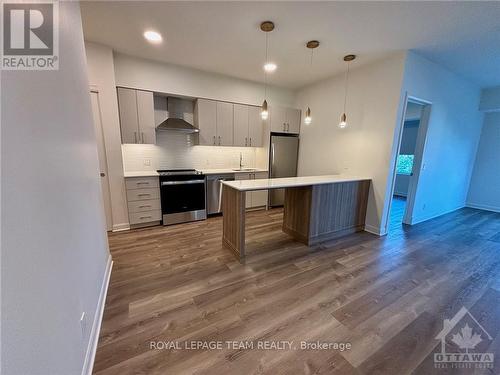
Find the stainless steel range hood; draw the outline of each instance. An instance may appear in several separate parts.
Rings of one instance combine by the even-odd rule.
[[[199,129],[193,126],[194,101],[190,100],[173,97],[166,97],[167,107],[167,118],[156,127],[157,131],[172,131],[188,133],[198,133]]]

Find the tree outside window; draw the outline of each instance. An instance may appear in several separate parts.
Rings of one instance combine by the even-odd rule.
[[[412,172],[414,159],[414,155],[402,154],[401,153],[398,157],[397,162],[397,166],[396,170],[397,174],[406,175],[411,175]]]

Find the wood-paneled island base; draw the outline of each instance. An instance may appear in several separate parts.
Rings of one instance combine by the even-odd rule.
[[[297,240],[309,246],[358,231],[364,230],[366,210],[370,183],[370,179],[350,176],[336,175],[314,176],[251,180],[223,181],[223,195],[222,199],[223,215],[223,245],[233,251],[241,263],[245,263],[245,197],[247,191],[276,189],[285,188],[283,231]]]

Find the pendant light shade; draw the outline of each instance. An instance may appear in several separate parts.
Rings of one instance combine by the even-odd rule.
[[[264,100],[261,107],[261,116],[262,120],[267,120],[268,118],[268,107],[267,100]]]
[[[308,107],[306,111],[305,117],[304,119],[304,123],[307,125],[311,124],[312,120],[311,115],[311,111],[309,107]]]
[[[343,113],[340,119],[339,125],[337,126],[342,129],[346,127],[347,125],[347,120],[346,115],[347,114]]]
[[[276,63],[270,63],[268,57],[268,36],[270,32],[274,30],[274,23],[270,21],[261,22],[260,29],[266,33],[265,56],[264,74],[265,76],[265,91],[264,100],[261,107],[261,116],[262,120],[267,120],[269,116],[267,100],[267,74],[273,72],[276,68]]]
[[[311,50],[310,59],[310,65],[309,70],[310,74],[312,72],[313,54],[314,49],[315,49],[320,46],[319,45],[319,41],[315,40],[310,40],[312,41],[307,42],[306,47]],[[310,107],[308,107],[305,114],[304,120],[304,124],[309,126],[312,122],[311,111]]]
[[[356,56],[352,54],[348,55],[345,55],[343,59],[347,64],[346,74],[345,79],[345,90],[344,101],[343,112],[340,118],[340,121],[338,125],[339,128],[342,129],[346,128],[348,126],[346,112],[347,99],[348,87],[349,67],[349,63],[354,60]]]

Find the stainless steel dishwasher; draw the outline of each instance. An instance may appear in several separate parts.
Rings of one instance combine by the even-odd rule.
[[[235,179],[235,174],[219,174],[217,175],[207,175],[207,214],[217,214],[223,212],[221,207],[222,203],[222,181],[231,181]]]

